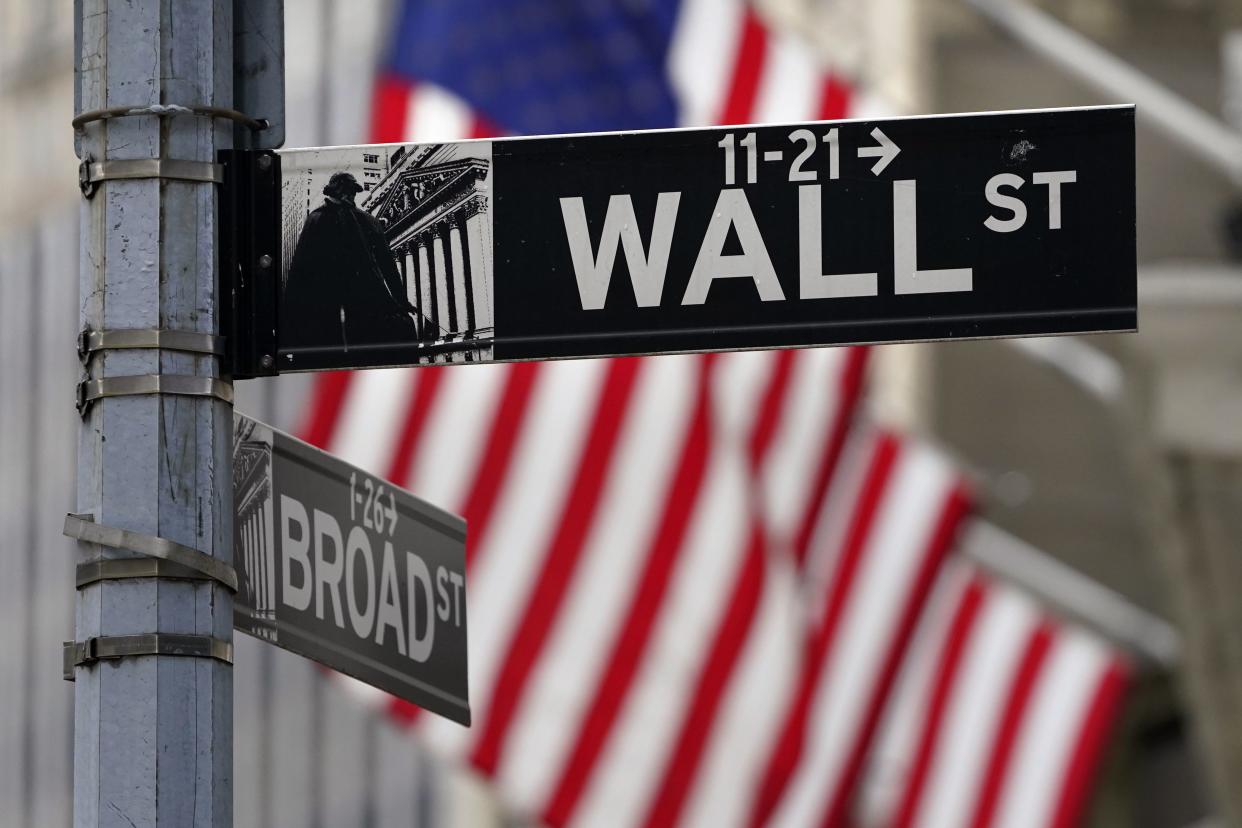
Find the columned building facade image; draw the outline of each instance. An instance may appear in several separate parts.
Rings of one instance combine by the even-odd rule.
[[[488,207],[489,144],[480,144],[465,148],[479,154],[461,157],[461,148],[435,144],[404,147],[394,152],[387,175],[374,188],[362,206],[384,224],[388,241],[398,262],[408,301],[422,312],[416,320],[420,340],[434,344],[428,362],[470,361],[490,346],[493,330],[491,225]]]
[[[260,637],[276,641],[276,583],[273,500],[271,479],[272,455],[269,431],[267,439],[263,439],[262,426],[251,420],[241,420],[235,433],[233,467],[235,513],[234,530],[234,554],[239,576],[239,591],[236,597],[236,609],[251,616],[248,631]]]

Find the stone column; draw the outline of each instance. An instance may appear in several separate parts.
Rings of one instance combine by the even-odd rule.
[[[424,232],[417,240],[418,270],[420,274],[420,281],[419,306],[428,321],[430,330],[424,332],[424,338],[434,339],[438,338],[438,324],[439,317],[437,309],[435,275],[431,267],[431,252],[429,248],[429,240]]]
[[[266,588],[265,572],[262,563],[262,531],[263,513],[261,508],[255,510],[251,516],[249,530],[251,551],[250,556],[254,567],[251,571],[255,573],[254,592],[252,608],[256,610],[262,606]]]
[[[270,497],[266,502],[263,509],[264,521],[264,532],[262,549],[264,560],[264,567],[266,582],[266,588],[264,610],[268,615],[264,617],[274,618],[277,596],[276,586],[275,539],[274,502]]]
[[[475,326],[472,299],[470,264],[468,257],[469,253],[463,242],[464,212],[459,209],[449,218],[449,243],[452,265],[457,330],[469,332],[474,330]]]
[[[418,285],[420,276],[417,266],[414,243],[410,242],[403,250],[402,257],[403,271],[406,275],[405,282],[406,298],[409,303],[421,309]],[[416,329],[420,338],[422,335],[422,316],[415,318]]]
[[[433,230],[432,242],[437,294],[437,304],[439,323],[447,332],[457,331],[456,310],[454,306],[452,290],[453,284],[453,277],[450,270],[451,264],[445,249],[445,234],[443,225],[437,225]]]
[[[396,262],[401,283],[403,287],[408,283],[408,277],[406,259],[406,248],[402,247],[398,247],[392,250]]]
[[[244,560],[248,572],[254,572],[255,554],[254,534],[250,519],[246,519],[241,531]],[[252,607],[256,604],[258,589],[256,584],[252,580],[247,583],[250,601]]]
[[[268,572],[266,567],[265,542],[266,528],[265,511],[262,507],[255,512],[255,572],[258,579],[255,599],[252,607],[256,612],[266,607],[266,599],[268,587]]]
[[[254,517],[253,513],[245,517],[241,533],[247,566],[249,572],[255,572],[254,566],[256,562],[257,548],[256,543],[257,535],[254,525]],[[256,580],[252,579],[249,583],[250,593],[249,597],[252,607],[256,604],[260,586]]]
[[[491,258],[490,223],[485,201],[480,197],[472,201],[465,223],[467,244],[469,252],[474,318],[474,326],[477,331],[494,327]]]

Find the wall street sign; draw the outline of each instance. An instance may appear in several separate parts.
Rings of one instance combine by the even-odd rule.
[[[238,276],[238,375],[447,362],[495,361],[1133,330],[1136,326],[1134,108],[1115,107],[404,145],[362,146],[232,155],[234,190],[254,171],[266,169],[266,193],[280,205],[249,205],[256,237],[234,261]],[[265,262],[272,278],[255,275],[256,261]]]
[[[234,628],[317,661],[462,724],[468,723],[464,521],[301,441],[240,414],[235,414],[234,456],[235,562],[239,577],[234,616]]]

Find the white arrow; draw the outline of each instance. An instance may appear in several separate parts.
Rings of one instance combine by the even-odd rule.
[[[879,158],[870,171],[877,176],[897,157],[901,150],[894,142],[877,127],[871,131],[871,136],[879,142],[879,146],[858,148],[857,152],[858,158],[873,157]]]

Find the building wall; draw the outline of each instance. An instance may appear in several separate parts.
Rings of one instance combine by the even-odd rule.
[[[71,637],[74,545],[59,535],[64,513],[71,509],[77,433],[71,393],[79,368],[65,321],[76,315],[75,252],[76,217],[71,204],[17,233],[11,231],[0,238],[0,574],[0,786],[0,801],[13,825],[63,825],[68,823],[72,728],[72,687],[60,678],[60,642]]]
[[[1141,306],[1139,334],[1076,338],[1065,346],[1084,345],[1095,353],[1066,350],[1051,359],[1031,359],[1032,349],[1047,343],[956,343],[924,348],[926,385],[936,390],[923,401],[926,428],[979,473],[986,515],[995,522],[1140,605],[1169,618],[1172,612],[1169,573],[1150,533],[1149,506],[1134,461],[1134,422],[1142,396],[1139,365],[1131,356],[1145,342],[1153,308]],[[1079,31],[1207,111],[1220,118],[1220,50],[1227,3],[1112,0],[1061,0],[1041,5]],[[1191,824],[1211,808],[1191,722],[1194,714],[1164,687],[1140,687],[1134,695],[1122,753],[1115,754],[1092,824],[1148,826]],[[1071,106],[1112,103],[1080,80],[1015,45],[954,2],[940,2],[935,17],[940,34],[932,49],[933,108],[943,111],[976,111],[1020,107]],[[1168,261],[1220,262],[1224,256],[1223,217],[1239,195],[1220,174],[1144,124],[1140,113],[1137,135],[1138,253],[1139,276]],[[1117,372],[1116,398],[1073,378],[1090,374],[1093,359]]]

